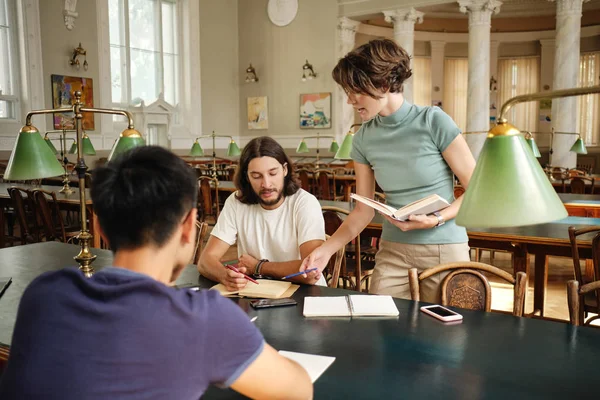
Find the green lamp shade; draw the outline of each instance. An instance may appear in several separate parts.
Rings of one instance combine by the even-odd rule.
[[[227,156],[231,157],[235,156],[239,156],[241,153],[240,149],[233,139],[231,140],[228,146],[227,152]]]
[[[67,152],[70,154],[75,154],[77,151],[77,142],[73,142],[71,148],[70,146],[70,150]]]
[[[349,132],[344,139],[341,146],[335,155],[334,158],[339,159],[351,159],[350,154],[352,149],[352,145],[354,133],[350,132]]]
[[[329,151],[329,152],[333,153],[337,153],[338,149],[339,151],[339,146],[335,140],[333,140],[330,146]]]
[[[567,211],[540,165],[527,145],[522,135],[518,135],[488,137],[481,152],[456,219],[456,225],[472,228],[510,227],[545,223],[567,217]]]
[[[203,149],[202,148],[197,140],[196,140],[193,145],[190,151],[189,155],[195,157],[200,157],[204,155]]]
[[[64,169],[55,156],[53,152],[40,135],[36,128],[27,126],[22,128],[18,136],[6,168],[4,175],[4,179],[9,180],[27,180],[58,176],[64,174]]]
[[[142,146],[146,145],[144,138],[140,136],[139,137],[135,136],[121,136],[117,141],[108,157],[108,161],[110,161],[119,155],[135,147]]]
[[[297,153],[308,153],[309,151],[308,147],[305,141],[303,139],[300,144],[298,146],[296,150]]]
[[[51,140],[46,136],[44,139],[46,143],[54,154],[58,154],[58,152],[56,148],[53,144]]]
[[[83,138],[82,142],[83,146],[83,153],[86,155],[96,155],[96,152],[90,139],[87,135],[84,135]]]
[[[533,137],[530,137],[525,139],[532,152],[534,156],[534,157],[539,158],[541,157],[541,154],[537,145]]]
[[[573,145],[570,150],[570,151],[574,152],[578,154],[587,154],[587,150],[583,141],[581,137],[578,137],[578,138]]]

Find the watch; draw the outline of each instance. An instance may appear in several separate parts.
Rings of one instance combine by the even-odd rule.
[[[438,212],[435,212],[432,214],[436,216],[438,221],[437,225],[435,225],[435,228],[439,227],[445,224],[445,221],[442,215]]]
[[[278,26],[285,26],[289,24],[293,21],[296,16],[298,9],[298,0],[269,0],[267,8],[268,16],[272,23]]]

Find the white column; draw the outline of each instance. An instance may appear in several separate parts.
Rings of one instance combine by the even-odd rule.
[[[553,81],[553,90],[572,88],[578,87],[578,82],[580,55],[580,44],[582,5],[585,0],[556,0],[557,8],[556,21],[555,51]],[[569,97],[560,99],[554,99],[552,103],[552,126],[556,132],[575,132],[578,115],[577,97]],[[576,135],[555,135],[553,142],[553,153],[550,161],[553,166],[572,168],[576,166],[577,157],[575,153],[570,152],[570,148],[576,139]]]
[[[432,77],[431,81],[432,87],[432,102],[443,101],[444,95],[444,62],[445,46],[446,42],[442,41],[430,41],[431,53],[431,69]]]
[[[469,58],[467,112],[467,132],[489,131],[489,111],[490,99],[489,92],[490,70],[490,41],[491,15],[498,12],[502,2],[497,0],[459,0],[460,11],[469,14],[469,39],[468,54]],[[478,135],[466,135],[467,142],[475,158],[477,159],[487,135],[480,134]]]
[[[422,23],[424,13],[416,10],[413,8],[405,8],[388,11],[384,11],[385,21],[394,24],[394,41],[400,46],[405,49],[412,59],[414,53],[414,27],[415,23]],[[413,83],[413,79],[409,78],[404,84],[404,96],[406,100],[412,103],[413,101],[413,92],[412,87]]]
[[[346,133],[350,130],[350,126],[354,123],[354,110],[352,106],[347,103],[347,96],[343,89],[338,84],[336,87],[336,106],[335,106],[337,118],[335,120],[335,135],[340,147]],[[336,63],[341,58],[354,49],[355,43],[355,34],[361,23],[342,16],[338,21],[337,29],[338,35],[338,42],[336,58]]]
[[[490,89],[490,97],[489,101],[490,107],[490,118],[493,116],[497,118],[497,114],[501,105],[498,102],[498,49],[501,42],[495,41],[491,41],[490,44]],[[493,77],[496,82],[492,84],[491,78]],[[492,104],[496,108],[492,109]]]
[[[553,90],[553,77],[555,53],[555,48],[556,46],[555,39],[540,39],[541,49],[540,74],[540,85],[541,91]],[[551,137],[550,135],[539,135],[536,139],[538,146],[549,148]],[[551,132],[551,123],[545,119],[539,121],[538,130],[541,132]],[[540,116],[551,116],[551,110],[546,106],[546,102],[540,102]]]

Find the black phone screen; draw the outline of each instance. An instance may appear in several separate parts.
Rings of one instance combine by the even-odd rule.
[[[432,307],[428,308],[428,310],[443,317],[446,317],[455,315],[457,314],[440,306],[435,306],[437,307]]]
[[[250,302],[251,306],[255,308],[263,308],[283,306],[288,306],[297,304],[296,300],[289,298],[282,298],[278,299],[268,299],[254,300]]]

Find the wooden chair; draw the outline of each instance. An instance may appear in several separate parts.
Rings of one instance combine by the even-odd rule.
[[[80,229],[73,227],[66,229],[62,214],[58,206],[57,198],[55,193],[35,188],[32,192],[35,210],[41,222],[41,230],[46,241],[52,241],[57,239],[65,243],[69,241],[80,233]]]
[[[426,270],[419,274],[417,268],[411,268],[408,273],[412,300],[420,302],[420,293],[419,286],[420,282],[441,272],[452,271],[441,281],[441,305],[490,312],[491,308],[491,298],[492,292],[488,280],[481,271],[492,274],[503,279],[514,286],[513,316],[523,316],[527,283],[527,276],[525,272],[518,272],[515,278],[510,274],[496,267],[487,264],[475,262],[456,262],[443,264]]]
[[[570,185],[571,189],[571,193],[578,194],[585,194],[586,190],[587,182],[589,182],[591,186],[590,193],[593,194],[594,192],[594,187],[595,179],[593,178],[581,176],[577,176],[572,178],[571,177],[571,181]]]
[[[374,260],[371,259],[371,255],[361,252],[361,233],[353,240],[354,244],[350,244],[345,247],[346,256],[341,264],[340,273],[344,289],[348,286],[360,292],[364,282],[367,293],[370,280],[375,264]],[[327,235],[332,235],[339,227],[343,222],[341,215],[347,216],[349,211],[337,207],[323,206],[322,208],[325,225],[325,231]]]
[[[318,193],[317,198],[323,200],[337,201],[341,201],[344,196],[336,194],[336,183],[335,176],[331,170],[325,169],[317,169],[314,173],[316,184],[316,192]]]
[[[11,187],[7,189],[11,200],[19,228],[19,239],[21,244],[25,244],[39,242],[39,223],[35,209],[32,192],[30,190],[16,187]]]
[[[552,177],[557,180],[567,179],[569,178],[568,169],[569,168],[559,167],[552,167],[551,172]]]
[[[219,181],[215,178],[204,176],[198,177],[198,187],[199,191],[198,196],[199,203],[198,207],[201,215],[201,221],[205,221],[208,216],[212,216],[215,224],[220,212],[219,195]]]
[[[584,316],[587,312],[585,302],[585,298],[592,297],[600,298],[600,281],[594,281],[586,284],[580,287],[579,282],[575,280],[571,280],[567,282],[567,295],[570,323],[576,326],[589,325],[593,321],[600,318],[600,307],[595,310],[596,315],[585,320]]]
[[[195,248],[194,253],[192,259],[192,264],[197,265],[202,252],[203,251],[204,243],[208,230],[208,224],[205,222],[196,221],[197,235]]]
[[[307,169],[301,168],[296,171],[298,178],[300,182],[301,186],[305,191],[312,192],[312,189],[311,180],[313,176],[313,172]]]
[[[227,180],[232,181],[234,180],[235,173],[237,168],[237,165],[227,165],[225,168],[225,176]]]
[[[577,177],[585,176],[586,174],[586,172],[582,170],[578,169],[569,169],[568,172],[568,174],[570,178]]]
[[[341,267],[345,257],[345,249],[346,248],[342,247],[335,253],[335,257],[331,258],[323,273],[327,282],[328,286],[332,288],[338,288],[339,282]],[[326,235],[326,240],[331,236]]]
[[[464,194],[465,192],[466,191],[464,187],[460,186],[454,186],[454,198],[456,199]]]
[[[572,225],[568,228],[573,264],[574,274],[578,287],[583,288],[587,284],[594,281],[600,280],[600,227],[596,226],[577,229]],[[578,246],[577,243],[577,237],[581,235],[595,233],[592,243],[592,259],[593,271],[587,274],[582,273]],[[589,292],[583,299],[582,309],[587,316],[587,312],[598,313],[600,305],[600,297],[597,292]]]

